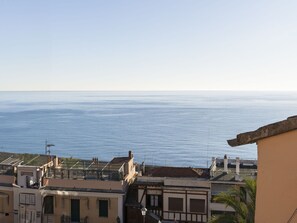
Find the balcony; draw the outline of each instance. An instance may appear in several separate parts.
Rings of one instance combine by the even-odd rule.
[[[63,215],[62,214],[60,223],[89,223],[88,216],[87,216],[83,218],[81,218],[79,222],[75,222],[71,221],[71,217],[69,216]]]

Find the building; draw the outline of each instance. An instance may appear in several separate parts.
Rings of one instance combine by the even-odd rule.
[[[23,154],[0,152],[0,167],[1,171],[0,176],[0,183],[1,187],[0,208],[1,213],[0,218],[1,222],[40,222],[41,214],[41,205],[38,189],[41,185],[41,179],[47,168],[53,164],[52,160],[54,157],[42,155],[27,154]]]
[[[247,178],[251,178],[255,179],[257,175],[257,160],[243,160],[238,157],[234,159],[228,158],[226,154],[223,159],[221,158],[212,158],[212,164],[210,168],[210,177],[211,193],[211,197],[209,206],[211,214],[211,216],[224,214],[226,212],[235,212],[233,208],[229,207],[226,207],[226,204],[215,202],[213,198],[217,195],[222,192],[226,192],[231,189],[231,187],[237,186],[240,187],[244,186],[243,180]]]
[[[0,152],[0,222],[11,223],[68,223],[72,222],[81,223],[103,222],[114,223],[124,222],[124,204],[129,184],[132,183],[136,175],[133,155],[131,151],[127,157],[115,157],[109,162],[100,161],[96,158],[88,160],[69,158],[59,158],[55,156],[32,154],[22,154],[6,153]]]
[[[142,175],[138,176],[136,182],[131,186],[129,199],[126,204],[127,208],[127,215],[128,223],[137,223],[142,222],[140,208],[145,206],[148,211],[148,214],[150,218],[154,217],[155,221],[149,221],[152,222],[158,222],[158,220],[162,220],[162,222],[207,222],[210,214],[209,204],[210,194],[209,169],[185,167],[152,167],[142,171]]]
[[[297,155],[297,151],[296,147],[297,143],[297,117],[295,116],[282,121],[270,124],[253,131],[240,134],[234,139],[228,141],[229,145],[234,146],[238,146],[251,143],[257,143],[258,151],[258,163],[257,186],[256,208],[255,219],[256,223],[268,222],[273,223],[285,222],[290,223],[297,223],[297,192],[296,188],[297,184],[297,176],[295,163]]]
[[[44,187],[41,192],[43,199],[43,222],[59,222],[64,223],[73,222],[90,223],[94,222],[111,223],[124,222],[124,210],[123,208],[129,184],[132,183],[135,177],[135,172],[134,159],[131,150],[128,157],[117,157],[108,162],[100,162],[95,158],[91,160],[85,160],[69,158],[59,159],[59,164],[50,168],[43,180]]]
[[[14,209],[13,204],[14,206],[13,199],[14,201],[13,192],[13,185],[15,182],[15,168],[18,164],[18,161],[13,159],[12,154],[8,153],[0,153],[0,222],[2,222],[13,223],[14,217]]]

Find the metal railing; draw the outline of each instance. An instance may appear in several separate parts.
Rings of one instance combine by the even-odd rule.
[[[61,218],[61,223],[72,223],[71,218],[70,216],[62,215]],[[80,221],[76,223],[89,223],[88,216],[87,216],[83,218],[80,218]]]
[[[191,213],[179,212],[167,211],[163,211],[163,219],[166,220],[175,220],[183,222],[189,222],[202,223],[206,223],[208,220],[208,215],[205,213]]]

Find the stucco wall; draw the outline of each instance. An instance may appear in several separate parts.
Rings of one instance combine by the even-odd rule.
[[[3,183],[11,184],[15,183],[15,177],[14,176],[4,175],[0,175],[0,182]]]
[[[111,193],[83,192],[48,190],[42,190],[42,197],[49,196],[54,196],[54,214],[45,215],[45,220],[48,218],[53,220],[49,221],[44,221],[44,223],[51,222],[61,222],[62,215],[69,217],[71,216],[71,199],[78,199],[80,204],[80,217],[83,221],[86,216],[89,223],[95,222],[110,223],[116,223],[116,218],[119,217],[122,223],[124,218],[123,212],[123,208],[124,194]],[[99,217],[99,200],[108,200],[108,217]]]
[[[10,188],[0,187],[0,222],[7,223],[13,223],[13,193],[12,188]]]
[[[60,222],[61,216],[63,215],[67,216],[71,216],[71,199],[79,199],[80,201],[80,218],[82,219],[86,217],[88,218],[88,222],[93,222],[112,223],[116,223],[116,219],[119,215],[118,210],[118,198],[111,198],[107,196],[99,198],[90,196],[91,197],[86,197],[80,196],[76,197],[72,196],[65,197],[63,196],[55,195],[55,206],[54,210],[55,222]],[[108,217],[99,217],[99,209],[98,200],[101,199],[108,200]]]
[[[256,223],[261,223],[266,222],[273,223],[288,222],[288,221],[297,207],[297,167],[296,163],[297,155],[297,130],[289,132],[283,134],[271,137],[258,141],[258,168],[257,187],[256,210],[256,218],[255,216]],[[295,218],[292,222],[297,222],[297,215]]]
[[[66,188],[76,188],[93,189],[112,190],[119,190],[124,191],[126,187],[126,182],[122,181],[107,181],[87,180],[79,180],[65,179],[45,178],[43,182],[45,186],[50,186]]]

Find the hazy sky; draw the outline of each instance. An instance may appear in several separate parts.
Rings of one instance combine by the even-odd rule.
[[[121,1],[111,0],[94,1],[82,0],[50,0],[46,1],[34,0],[0,0],[0,90],[202,90],[211,89],[220,90],[224,89],[235,90],[295,90],[297,85],[297,1],[225,0],[134,0]]]

